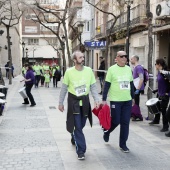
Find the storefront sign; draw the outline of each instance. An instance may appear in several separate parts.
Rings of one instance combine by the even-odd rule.
[[[84,42],[85,46],[86,47],[94,49],[99,48],[105,48],[106,46],[106,41],[86,41]]]

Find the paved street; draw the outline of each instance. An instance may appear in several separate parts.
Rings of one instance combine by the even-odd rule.
[[[7,102],[3,116],[0,117],[0,170],[84,170],[117,170],[121,169],[130,170],[170,170],[170,138],[165,137],[164,133],[160,133],[161,125],[149,126],[148,121],[144,120],[143,122],[131,122],[129,139],[127,145],[130,149],[130,153],[124,153],[119,150],[118,140],[119,138],[119,127],[111,134],[110,141],[106,144],[103,140],[102,136],[103,134],[96,117],[94,117],[94,123],[93,128],[90,127],[88,121],[84,131],[86,137],[87,145],[86,160],[82,161],[77,160],[77,156],[75,151],[75,147],[70,144],[70,135],[66,130],[65,126],[66,114],[66,109],[64,113],[59,112],[57,108],[59,94],[61,83],[59,83],[58,88],[53,88],[51,83],[49,88],[40,87],[37,89],[33,88],[32,93],[34,96],[37,104],[36,107],[31,107],[22,105],[23,99],[17,91],[24,85],[18,81],[22,79],[20,75],[13,79],[13,84],[9,86],[7,98]],[[146,97],[144,94],[141,98],[142,112],[144,117],[146,117],[147,113],[145,105]],[[65,110],[66,108],[66,99],[65,101]]]

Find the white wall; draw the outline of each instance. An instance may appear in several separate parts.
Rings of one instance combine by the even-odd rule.
[[[41,38],[39,40],[39,45],[25,45],[27,46],[24,48],[28,48],[28,58],[33,58],[33,49],[35,49],[34,52],[34,58],[41,58],[39,57],[48,58],[58,58],[57,53],[52,46],[48,45],[46,40],[45,40]],[[27,41],[28,43],[27,39],[24,39],[24,42],[27,42],[25,43],[28,44]]]
[[[14,68],[14,75],[19,75],[21,73],[21,69],[22,65],[21,66],[22,61],[21,50],[21,42],[20,31],[20,27],[19,24],[15,30],[15,27],[10,28],[10,33],[12,45],[11,44],[11,49],[12,61]],[[7,41],[6,36],[7,36],[6,32],[6,28],[1,25],[1,30],[4,30],[4,32],[2,36],[0,36],[0,46],[2,46],[2,48],[0,52],[1,54],[1,61],[0,65],[3,66],[7,63],[8,59],[8,51],[4,49],[4,46],[7,45]],[[4,76],[5,74],[5,69],[2,69],[2,72]]]

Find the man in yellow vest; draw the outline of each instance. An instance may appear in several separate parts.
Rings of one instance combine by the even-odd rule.
[[[36,62],[33,68],[34,69],[35,77],[35,88],[38,88],[39,83],[42,72],[41,66],[37,63],[39,62]]]

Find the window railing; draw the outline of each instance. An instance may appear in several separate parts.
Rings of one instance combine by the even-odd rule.
[[[137,25],[147,24],[146,16],[145,12],[146,8],[144,4],[139,4],[139,5],[131,9],[130,14],[131,18],[130,25],[131,28],[135,27]],[[112,27],[111,33],[117,32],[118,31],[122,29],[126,29],[127,25],[127,12],[125,13],[123,13],[118,19],[114,27],[113,29]],[[109,32],[114,20],[113,19],[109,21],[106,24],[107,34],[108,32],[108,30]]]

